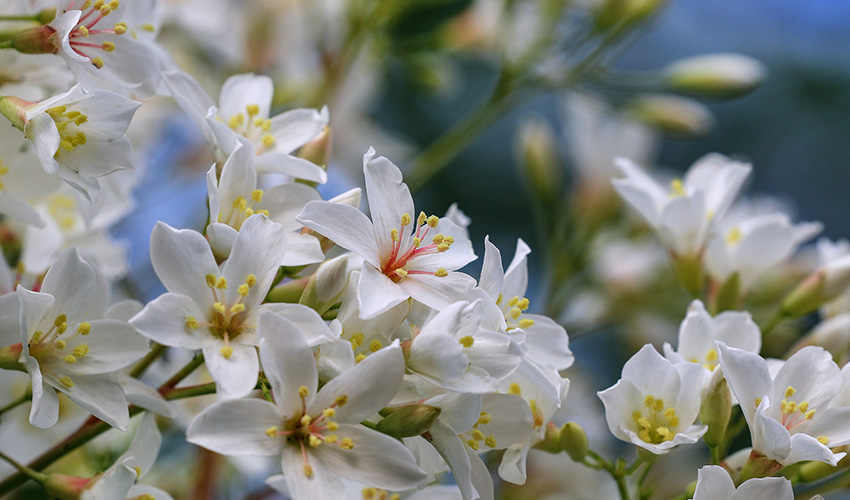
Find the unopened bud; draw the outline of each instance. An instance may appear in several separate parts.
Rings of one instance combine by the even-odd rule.
[[[563,448],[561,444],[561,433],[558,427],[552,422],[548,422],[544,434],[543,439],[534,444],[533,448],[553,454],[557,454],[563,451]]]
[[[560,163],[557,151],[555,138],[550,126],[542,118],[534,118],[522,124],[518,134],[521,163],[531,191],[545,206],[549,206],[559,198],[562,182]]]
[[[57,10],[55,6],[51,8],[47,8],[43,9],[37,13],[36,17],[36,21],[37,21],[41,24],[47,24],[51,22],[55,19]]]
[[[843,313],[824,320],[815,327],[810,333],[805,336],[791,349],[795,352],[801,348],[810,345],[820,346],[830,352],[835,358],[839,358],[850,349],[850,313]]]
[[[331,149],[331,127],[325,126],[323,130],[315,137],[304,145],[299,152],[299,157],[307,160],[326,169],[330,159]]]
[[[737,308],[737,305],[740,294],[740,274],[737,272],[733,272],[723,283],[720,287],[717,293],[715,303],[715,309],[716,313],[722,312],[728,310],[733,310]]]
[[[26,54],[55,54],[59,51],[57,47],[53,42],[53,38],[57,31],[52,26],[39,26],[24,30],[16,34],[12,39],[12,46],[16,51]]]
[[[298,302],[307,306],[322,314],[332,307],[340,298],[345,288],[348,275],[347,271],[348,255],[342,255],[321,264],[318,269],[311,277]]]
[[[579,462],[584,459],[588,452],[588,439],[585,431],[578,423],[572,422],[568,422],[560,429],[560,439],[562,448],[569,456],[574,461]]]
[[[694,296],[700,296],[703,286],[704,275],[701,255],[696,255],[690,256],[686,255],[682,256],[671,254],[671,262],[674,270],[680,282],[684,288]]]
[[[719,446],[723,442],[726,430],[730,419],[732,407],[732,396],[727,382],[720,369],[715,369],[709,382],[704,392],[700,412],[700,422],[709,427],[703,438],[706,444],[711,447]]]
[[[380,421],[376,426],[376,430],[396,438],[401,438],[417,436],[422,434],[428,431],[437,419],[441,413],[441,408],[422,404],[415,404],[398,408]]]
[[[348,205],[359,209],[360,207],[362,196],[362,190],[359,188],[354,188],[328,200],[328,202]]]
[[[806,278],[784,299],[781,307],[782,313],[789,317],[798,317],[810,313],[850,288],[850,254],[832,260],[813,272]]]
[[[61,500],[75,500],[79,498],[86,486],[92,479],[61,474],[50,474],[42,484],[48,494],[51,496]]]
[[[816,461],[811,461],[803,463],[798,470],[798,477],[801,482],[805,483],[809,483],[817,481],[833,474],[837,471],[850,467],[850,458],[846,455],[834,466],[824,462]]]
[[[281,303],[299,303],[304,291],[308,284],[310,278],[302,278],[289,281],[278,286],[271,290],[268,295],[266,301],[268,302]]]
[[[658,9],[666,0],[605,0],[599,4],[595,14],[595,20],[598,29],[607,29],[616,25],[633,23],[645,18]]]
[[[630,104],[626,110],[629,115],[663,131],[675,134],[691,136],[701,136],[713,129],[714,119],[710,111],[703,105],[689,98],[662,94],[653,94],[639,97]]]
[[[35,103],[12,96],[0,96],[0,113],[14,126],[23,132],[25,132],[27,122],[26,115],[26,109]]]
[[[766,72],[764,65],[752,58],[740,54],[728,53],[704,55],[682,59],[671,64],[663,71],[665,81],[671,90],[704,96],[719,97],[734,97],[746,94],[758,87],[764,79]]]
[[[771,477],[782,468],[782,465],[775,460],[769,458],[753,449],[750,454],[749,458],[741,470],[740,477],[740,482],[755,478]]]
[[[23,364],[19,362],[22,352],[22,343],[18,343],[6,347],[0,348],[0,368],[8,370],[16,370],[26,372],[26,369]]]

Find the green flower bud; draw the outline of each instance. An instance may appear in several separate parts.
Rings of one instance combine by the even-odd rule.
[[[759,86],[763,80],[766,73],[764,65],[752,58],[739,54],[726,53],[702,55],[679,60],[669,65],[663,72],[665,81],[671,90],[704,96],[717,97],[737,97],[750,92]]]
[[[561,433],[557,426],[553,423],[549,422],[545,430],[543,439],[534,444],[533,448],[536,449],[548,452],[548,453],[557,454],[563,451],[561,443]]]
[[[574,461],[579,462],[584,459],[588,452],[588,439],[585,431],[578,423],[572,422],[568,422],[560,429],[560,439],[562,448],[569,456]]]
[[[55,54],[59,51],[57,47],[53,42],[53,37],[56,31],[52,26],[39,26],[24,30],[17,34],[12,39],[12,46],[16,51],[26,54]]]
[[[300,304],[308,306],[322,314],[332,307],[335,303],[339,301],[347,281],[347,267],[348,257],[344,255],[325,262],[319,266],[318,270],[312,275],[299,300]]]
[[[626,110],[631,116],[665,132],[689,136],[701,136],[713,129],[714,119],[710,111],[703,105],[691,99],[682,97],[662,94],[652,94],[640,97],[631,103]]]
[[[550,126],[542,118],[534,118],[523,123],[519,129],[518,140],[521,157],[520,161],[526,179],[533,194],[545,206],[551,206],[560,196],[562,187],[561,168],[556,146],[556,141]]]
[[[850,288],[850,255],[834,259],[813,272],[791,292],[784,299],[781,306],[781,313],[788,317],[800,317],[813,311]]]
[[[715,369],[711,379],[704,393],[700,411],[700,420],[702,424],[707,425],[708,429],[703,438],[707,445],[711,447],[719,446],[722,442],[730,419],[732,407],[732,396],[726,380],[719,369]]]
[[[396,438],[401,438],[417,436],[422,434],[429,430],[441,413],[441,408],[422,404],[415,404],[398,408],[390,413],[376,425],[376,430]]]
[[[19,361],[22,351],[22,343],[18,343],[6,347],[0,348],[0,368],[10,370],[16,370],[26,372],[25,367]]]
[[[86,486],[92,479],[60,474],[50,474],[42,484],[48,494],[51,496],[61,500],[75,500],[79,498]]]

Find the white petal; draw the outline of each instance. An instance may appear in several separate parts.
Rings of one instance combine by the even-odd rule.
[[[729,497],[732,500],[794,500],[794,495],[791,482],[787,479],[783,477],[770,477],[766,478],[758,478],[745,481],[738,489],[733,496]],[[816,496],[811,499],[815,500]],[[694,500],[700,500],[695,498]]]
[[[393,283],[387,276],[381,273],[367,262],[363,265],[359,281],[357,297],[361,319],[371,319],[387,311],[411,297],[400,284]],[[409,281],[409,277],[402,281]]]
[[[268,118],[273,94],[273,82],[268,76],[249,73],[233,75],[226,80],[222,87],[219,99],[220,115],[226,123],[233,116],[241,113],[249,122],[254,117],[247,115],[247,105],[255,105],[259,107],[259,112],[256,116],[260,118]]]
[[[826,446],[821,443],[815,438],[806,434],[799,433],[791,436],[790,441],[791,450],[789,455],[782,460],[778,460],[782,465],[787,466],[799,462],[812,460],[821,461],[829,464],[835,466],[843,454],[839,455],[835,454]]]
[[[225,263],[222,269],[222,274],[228,281],[227,295],[228,303],[232,304],[238,297],[238,286],[246,282],[248,275],[254,275],[256,281],[254,286],[250,287],[248,294],[243,301],[250,310],[252,305],[261,303],[265,297],[277,272],[285,251],[285,233],[283,227],[273,222],[267,217],[259,213],[248,218],[243,224],[241,229],[234,242],[229,259]]]
[[[210,335],[207,328],[203,327],[192,329],[186,325],[188,317],[193,317],[199,321],[203,321],[205,316],[192,299],[184,295],[173,293],[165,293],[147,304],[144,309],[131,319],[130,323],[141,334],[161,344],[174,347],[180,347],[193,350],[200,349],[204,340]]]
[[[208,407],[193,419],[186,431],[187,441],[215,452],[230,456],[273,456],[280,453],[285,441],[284,437],[270,437],[265,433],[271,426],[280,426],[283,420],[276,406],[264,400],[255,399],[221,401]]]
[[[157,390],[144,384],[143,382],[124,373],[118,372],[118,379],[124,390],[127,402],[167,418],[174,418],[174,412],[171,408],[168,403]]]
[[[727,347],[723,342],[717,342],[717,347],[720,357],[720,363],[731,390],[738,401],[749,425],[753,425],[753,416],[756,410],[756,400],[772,394],[773,390],[773,383],[764,360],[756,354],[733,348]]]
[[[453,303],[466,298],[466,293],[475,286],[475,281],[472,277],[460,272],[449,272],[447,276],[441,277],[426,275],[409,275],[398,283],[410,297],[428,306],[439,310]]]
[[[396,229],[403,238],[411,230],[401,227],[401,219],[403,214],[409,214],[413,221],[417,219],[411,194],[403,179],[401,172],[391,161],[384,157],[374,158],[375,150],[371,147],[363,157],[365,181],[367,197],[372,221],[374,226],[374,236],[377,240],[379,249],[391,249],[393,245],[391,238],[391,230]]]
[[[495,301],[501,293],[504,280],[504,274],[500,252],[498,248],[490,242],[489,236],[485,236],[485,254],[482,265],[478,286],[484,290]]]
[[[244,397],[250,393],[256,386],[259,368],[258,356],[254,346],[231,342],[229,347],[234,350],[227,358],[220,350],[225,347],[224,341],[210,337],[203,342],[204,361],[211,376],[216,383],[216,392],[219,399],[232,399]]]
[[[66,395],[80,406],[102,420],[121,430],[125,430],[129,422],[129,415],[125,397],[120,385],[112,376],[104,375],[75,375],[71,378],[74,384],[70,389],[60,382],[58,377],[45,374],[45,378],[52,386]]]
[[[514,256],[505,273],[505,278],[502,292],[506,299],[516,296],[523,297],[526,291],[528,280],[527,259],[527,255],[531,253],[531,249],[522,239],[518,239]]]
[[[317,458],[311,448],[307,453],[305,461],[298,446],[285,446],[282,453],[281,464],[284,473],[283,477],[287,492],[293,500],[334,499],[345,498],[345,489],[337,473],[330,467]],[[305,475],[305,465],[309,465],[312,472],[310,478]],[[268,483],[274,488],[280,482]]]
[[[330,342],[338,340],[337,336],[332,333],[327,324],[316,311],[306,306],[299,304],[275,303],[269,303],[261,306],[263,311],[270,311],[280,315],[293,324],[298,332],[305,338],[309,346],[316,346],[323,343]]]
[[[728,472],[723,467],[710,465],[699,468],[696,489],[694,495],[693,500],[731,500],[735,492],[735,486]]]
[[[188,296],[202,308],[212,306],[211,291],[204,280],[207,273],[219,277],[219,270],[207,240],[200,233],[190,230],[177,230],[162,222],[158,222],[151,235],[151,261],[158,277],[168,291]]]
[[[430,442],[443,458],[449,467],[460,490],[464,500],[470,500],[480,498],[472,484],[472,467],[470,462],[471,458],[467,454],[465,446],[453,430],[437,421],[429,431],[431,437]]]
[[[275,140],[272,150],[276,152],[290,153],[310,141],[327,126],[329,117],[327,107],[319,111],[314,109],[302,108],[290,110],[271,117],[270,133],[274,136]]]
[[[377,243],[375,239],[372,223],[364,214],[357,209],[348,205],[317,201],[311,201],[305,205],[303,210],[296,220],[300,223],[326,237],[338,245],[360,255],[376,268],[381,266]]]
[[[299,387],[307,387],[308,396],[303,402],[310,402],[316,395],[318,378],[315,358],[299,327],[281,315],[265,311],[260,314],[259,322],[260,352],[264,372],[271,384],[278,407],[284,417],[291,418],[301,413],[303,403],[299,395]]]
[[[93,374],[117,371],[142,358],[149,350],[149,340],[141,335],[127,322],[109,319],[90,321],[91,329],[90,334],[78,336],[66,342],[66,350],[71,353],[76,347],[84,345],[88,347],[88,351],[84,356],[78,357],[76,362],[66,365],[63,370],[70,374]]]

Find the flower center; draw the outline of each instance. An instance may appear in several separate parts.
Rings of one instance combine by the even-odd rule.
[[[479,449],[482,442],[486,447],[495,448],[498,444],[494,434],[487,434],[479,428],[488,425],[492,420],[492,415],[484,411],[481,411],[478,420],[469,431],[458,435],[465,444],[470,448],[475,451]]]
[[[58,193],[49,197],[47,204],[48,211],[58,224],[63,231],[68,231],[76,227],[78,220],[76,209],[77,207],[75,199],[71,196],[62,193]]]
[[[681,179],[673,179],[670,184],[670,190],[669,195],[670,199],[688,195],[687,192]]]
[[[61,105],[47,109],[46,112],[54,121],[60,136],[60,144],[53,156],[58,156],[63,149],[69,152],[74,150],[78,146],[86,144],[87,140],[86,134],[78,128],[88,121],[88,117],[75,110],[68,111],[67,106]]]
[[[219,351],[226,360],[232,355],[233,348],[229,346],[229,342],[236,339],[242,332],[255,329],[257,325],[243,324],[246,317],[246,305],[242,302],[256,282],[256,276],[250,273],[246,278],[244,283],[240,284],[237,290],[238,296],[231,304],[227,304],[226,291],[228,284],[226,278],[207,274],[205,279],[214,299],[214,304],[208,315],[209,322],[199,322],[194,316],[187,316],[185,324],[188,329],[195,329],[206,326],[212,336],[224,340],[225,346]]]
[[[710,348],[706,353],[705,358],[705,362],[701,363],[703,367],[708,370],[713,371],[718,365],[718,354],[716,348]],[[700,362],[695,356],[689,360],[694,363],[700,363]]]
[[[72,364],[89,354],[89,346],[85,344],[79,344],[69,351],[65,351],[68,342],[82,335],[89,335],[92,326],[87,322],[81,322],[73,333],[67,335],[68,329],[67,318],[66,314],[58,314],[47,331],[37,330],[30,335],[28,346],[30,356],[39,359],[52,354],[61,356],[65,363]],[[60,383],[69,389],[75,385],[70,377],[66,376],[59,379]]]
[[[784,397],[780,402],[781,422],[785,428],[789,431],[801,424],[814,418],[816,411],[815,409],[810,408],[808,401],[796,402],[793,397],[797,391],[793,386],[788,386],[785,391]]]
[[[238,231],[246,220],[252,215],[259,213],[268,216],[268,210],[262,209],[255,209],[253,204],[262,202],[264,191],[260,189],[254,189],[250,195],[250,201],[242,196],[238,196],[233,202],[231,208],[226,217],[222,214],[219,215],[219,221],[232,227]]]
[[[336,408],[344,406],[349,398],[345,395],[336,396],[334,403],[315,416],[308,415],[306,409],[306,398],[310,390],[305,386],[301,386],[298,391],[302,402],[302,409],[300,414],[283,423],[284,431],[275,426],[269,427],[265,433],[271,438],[282,436],[286,438],[288,445],[298,445],[302,451],[303,469],[305,474],[308,478],[313,476],[313,471],[307,460],[306,447],[315,448],[325,444],[331,444],[336,445],[345,450],[351,450],[354,446],[354,442],[348,437],[340,439],[338,435],[333,433],[339,429],[338,423],[332,420],[336,412]]]
[[[248,104],[245,113],[238,113],[228,118],[227,123],[231,129],[255,143],[259,143],[255,153],[258,154],[271,147],[275,144],[274,136],[269,133],[271,125],[271,120],[259,116],[260,107],[256,104]]]
[[[678,417],[674,408],[670,407],[664,409],[665,406],[663,400],[656,398],[652,395],[646,395],[644,401],[645,410],[637,410],[633,412],[633,419],[638,428],[638,436],[647,443],[658,444],[663,442],[672,440],[676,434],[676,430],[680,422]]]
[[[69,34],[69,44],[76,53],[91,60],[92,65],[99,69],[105,65],[101,57],[91,57],[82,51],[95,49],[110,53],[116,49],[115,43],[111,41],[105,41],[99,44],[80,40],[94,35],[105,34],[121,35],[127,32],[128,27],[124,22],[115,23],[112,28],[96,27],[100,22],[118,8],[120,0],[112,0],[108,3],[103,0],[86,0],[80,8],[82,13],[77,25]],[[66,10],[73,10],[74,1]]]
[[[534,320],[522,317],[523,313],[529,308],[530,302],[528,298],[515,296],[503,304],[503,296],[500,294],[496,302],[502,311],[507,324],[507,330],[511,330],[517,328],[526,329],[534,325]]]
[[[440,233],[431,236],[430,242],[423,246],[423,242],[427,241],[429,231],[437,227],[440,219],[435,215],[428,216],[423,212],[419,214],[415,233],[408,243],[407,248],[402,249],[403,231],[413,221],[408,213],[402,215],[400,223],[400,229],[391,229],[392,248],[389,256],[382,261],[381,272],[390,278],[393,282],[397,283],[410,274],[416,274],[433,275],[439,277],[444,277],[449,274],[443,267],[433,272],[411,269],[411,265],[416,258],[425,255],[430,255],[447,251],[454,242],[453,237],[444,235]]]

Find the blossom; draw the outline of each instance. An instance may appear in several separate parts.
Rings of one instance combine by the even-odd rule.
[[[831,407],[831,401],[838,394],[841,381],[840,369],[826,350],[812,346],[806,347],[793,354],[772,377],[766,361],[757,354],[734,348],[717,340],[717,348],[722,369],[749,425],[754,452],[785,466],[801,461],[816,460],[835,465],[845,453],[835,453],[829,448],[850,443],[850,429],[847,425],[850,414],[850,407]]]
[[[29,143],[22,137],[11,134],[3,134],[0,138],[0,214],[29,225],[43,227],[46,223],[29,202],[29,200],[48,194],[58,188],[61,183],[59,179],[42,171]]]
[[[267,483],[275,489],[287,491],[295,500],[318,498],[341,498],[344,490],[340,476],[381,488],[400,490],[417,486],[427,477],[416,465],[410,452],[395,439],[362,426],[359,422],[372,416],[395,395],[401,383],[404,365],[400,346],[396,343],[374,353],[353,368],[340,374],[317,390],[318,380],[316,361],[307,341],[297,326],[282,316],[265,311],[259,318],[260,353],[265,373],[271,385],[275,403],[256,399],[219,401],[199,414],[187,429],[187,440],[221,454],[236,456],[254,455],[281,456],[282,475],[269,476]]]
[[[115,376],[115,372],[142,357],[148,350],[148,341],[125,321],[104,318],[109,295],[109,287],[104,277],[80,259],[74,249],[64,251],[47,273],[39,292],[30,291],[19,286],[17,292],[20,305],[16,308],[13,301],[5,300],[0,310],[4,325],[19,314],[19,339],[22,350],[20,360],[32,379],[33,394],[30,421],[35,427],[50,428],[58,419],[59,402],[56,391],[60,391],[91,413],[115,427],[125,428],[129,420],[125,396]],[[1,343],[5,345],[9,339],[2,339]]]
[[[465,230],[449,220],[421,212],[413,222],[413,200],[398,168],[384,157],[374,158],[375,152],[371,147],[364,157],[364,170],[371,220],[354,207],[322,201],[309,202],[296,220],[365,259],[359,285],[360,314],[365,319],[376,316],[408,298],[412,298],[436,309],[440,309],[463,298],[463,292],[473,287],[474,281],[469,275],[453,271],[476,259],[469,240],[465,235]]]
[[[48,174],[56,174],[87,197],[91,201],[96,201],[99,193],[97,178],[121,169],[133,169],[131,145],[125,134],[139,103],[105,90],[85,90],[79,84],[68,91],[37,103],[33,103],[10,97],[0,98],[0,102],[8,103],[6,110],[13,110],[16,115],[6,117],[18,124],[28,139],[32,141],[41,166]]]
[[[701,158],[690,167],[683,180],[674,179],[667,188],[654,180],[636,164],[626,159],[618,159],[618,165],[626,177],[612,180],[614,187],[621,197],[638,212],[655,231],[664,244],[676,255],[682,257],[697,256],[703,251],[712,221],[722,217],[734,199],[751,169],[749,165],[734,161],[718,154],[710,154]]]
[[[220,269],[205,238],[199,233],[189,230],[177,230],[161,222],[154,228],[151,238],[151,260],[156,273],[168,291],[148,304],[130,321],[142,334],[164,345],[203,350],[207,367],[216,383],[219,398],[243,397],[255,387],[259,368],[256,350],[256,331],[259,308],[267,293],[285,250],[285,235],[281,226],[258,214],[248,218],[236,238],[230,257]]]
[[[659,355],[651,345],[647,344],[623,365],[622,377],[614,386],[598,393],[605,407],[606,419],[610,430],[617,438],[634,444],[656,454],[663,454],[679,444],[694,444],[708,429],[703,425],[693,425],[698,415],[701,402],[701,385],[702,368],[691,363],[675,364]]]
[[[788,479],[781,477],[756,478],[745,481],[736,489],[734,482],[727,471],[722,467],[714,465],[708,465],[699,469],[697,482],[693,500],[793,500],[794,496],[791,483]]]

